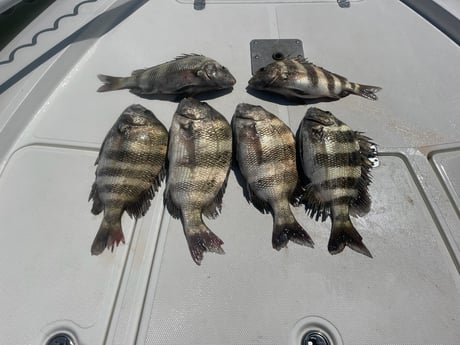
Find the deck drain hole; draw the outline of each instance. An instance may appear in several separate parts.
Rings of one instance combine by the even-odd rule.
[[[60,333],[55,335],[45,344],[48,345],[75,345],[75,344],[71,337],[68,335],[64,333]]]
[[[331,345],[327,339],[324,335],[317,331],[310,331],[303,337],[301,345]]]

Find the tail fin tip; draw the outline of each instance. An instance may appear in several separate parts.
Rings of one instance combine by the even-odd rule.
[[[97,89],[97,92],[103,92],[115,90],[122,88],[121,81],[124,78],[110,76],[101,74],[96,75],[100,81],[104,83],[104,84]]]
[[[205,228],[200,228],[200,230],[196,232],[190,234],[190,233],[186,236],[189,248],[192,258],[197,265],[201,265],[201,260],[202,262],[204,252],[211,252],[222,255],[225,253],[222,247],[221,247],[224,243],[220,238],[211,231],[203,224]]]
[[[333,221],[332,229],[328,245],[328,250],[330,254],[334,255],[338,254],[344,250],[345,246],[347,246],[353,250],[368,257],[373,258],[372,254],[370,252],[364,244],[360,235],[354,227],[350,220],[338,223]]]
[[[297,244],[314,248],[314,242],[305,230],[303,229],[301,225],[296,222],[289,224],[275,224],[274,227],[272,237],[272,245],[274,249],[278,250],[278,251],[287,246],[289,240]]]
[[[119,245],[120,242],[124,244],[125,242],[124,235],[122,231],[121,227],[111,228],[102,224],[96,235],[91,248],[91,255],[98,255],[102,253],[106,248],[111,250],[113,252],[114,247]]]
[[[373,100],[377,100],[379,98],[374,94],[381,90],[383,89],[380,87],[368,85],[364,85],[360,84],[358,90],[357,94],[367,99]]]

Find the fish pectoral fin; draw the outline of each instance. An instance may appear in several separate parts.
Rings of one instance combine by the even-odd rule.
[[[198,226],[193,228],[184,228],[185,233],[188,245],[192,258],[197,265],[200,265],[203,258],[204,252],[211,252],[223,255],[225,253],[221,246],[225,243],[217,236],[203,223]]]
[[[333,255],[340,253],[347,246],[353,250],[368,257],[373,258],[370,252],[364,244],[361,236],[354,227],[349,218],[346,220],[332,220],[332,228],[330,237],[328,245],[328,251]]]

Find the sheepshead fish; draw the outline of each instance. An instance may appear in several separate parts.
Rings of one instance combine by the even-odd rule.
[[[195,95],[203,92],[220,90],[233,87],[236,81],[228,69],[223,66],[216,61],[202,55],[192,54],[180,56],[171,61],[146,69],[141,69],[133,71],[131,76],[127,77],[114,77],[101,74],[97,76],[104,84],[97,90],[100,92],[123,89],[129,89],[134,93],[140,95],[178,95],[182,94],[189,95]]]
[[[377,99],[375,93],[382,89],[379,87],[350,82],[344,77],[326,70],[313,64],[302,58],[287,58],[280,61],[276,61],[258,70],[255,74],[249,81],[249,87],[257,90],[268,91],[279,94],[289,98],[311,99],[325,97],[336,99],[343,97],[349,94],[355,94],[373,100]]]
[[[222,198],[226,187],[232,155],[232,137],[230,125],[222,115],[206,103],[198,101],[192,98],[185,98],[180,102],[172,120],[168,151],[168,162],[169,166],[164,200],[168,210],[173,217],[181,219],[191,255],[196,264],[200,265],[205,251],[225,254],[221,246],[224,242],[212,232],[203,222],[202,215],[213,219],[221,212]]]
[[[140,105],[132,105],[125,109],[107,135],[102,145],[96,163],[96,178],[89,196],[89,200],[93,199],[92,213],[96,215],[104,211],[102,223],[91,247],[91,254],[96,255],[102,253],[105,248],[113,248],[121,242],[125,243],[121,225],[121,218],[124,210],[132,217],[138,218],[144,215],[150,206],[150,202],[161,183],[165,173],[165,165],[168,136],[167,130],[151,111]]]
[[[353,130],[348,126],[329,112],[314,108],[309,108],[299,127],[299,139],[298,144],[303,171],[310,182],[306,187],[304,201],[311,217],[317,220],[321,217],[323,221],[330,215],[332,223],[332,228],[327,250],[332,254],[340,253],[347,246],[356,251],[367,256],[373,257],[362,241],[362,238],[351,222],[349,214],[362,216],[369,212],[371,203],[368,191],[368,186],[371,182],[370,171],[372,167],[372,158],[376,157],[375,145],[369,138]]]
[[[294,201],[294,192],[298,186],[299,179],[296,164],[296,149],[294,137],[289,127],[276,116],[259,106],[241,103],[237,107],[232,121],[236,160],[240,170],[247,183],[246,192],[248,199],[260,210],[264,212],[272,211],[274,222],[272,237],[272,245],[277,251],[286,246],[289,240],[299,244],[313,247],[313,242],[308,234],[295,219],[289,204]]]

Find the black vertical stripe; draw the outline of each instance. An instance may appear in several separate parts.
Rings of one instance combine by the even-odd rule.
[[[344,91],[346,88],[347,82],[348,82],[346,78],[342,76],[335,74],[335,77],[339,80],[341,85],[341,90],[339,91]]]
[[[317,87],[319,82],[319,79],[317,71],[314,65],[308,63],[304,65],[307,75],[311,83],[312,87]]]
[[[329,92],[333,94],[335,89],[335,83],[334,78],[332,74],[328,72],[323,70],[323,72],[327,80],[327,85]]]

